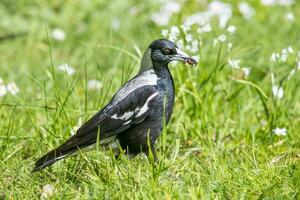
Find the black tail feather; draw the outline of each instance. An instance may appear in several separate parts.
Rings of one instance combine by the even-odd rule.
[[[68,151],[63,152],[58,149],[60,148],[53,150],[46,154],[36,161],[35,166],[32,172],[36,172],[41,170],[49,166],[50,166],[56,162],[62,159],[76,151],[76,149],[73,149],[73,151]]]
[[[75,135],[72,137],[62,145],[56,149],[49,152],[45,155],[40,158],[35,164],[35,166],[32,172],[40,171],[41,170],[68,156],[72,154],[78,150],[86,147],[91,145],[96,142],[96,138],[95,135],[91,134],[92,135],[88,135],[89,137],[85,136],[87,137],[82,138],[77,135]]]

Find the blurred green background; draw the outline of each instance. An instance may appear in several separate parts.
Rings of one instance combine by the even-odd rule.
[[[300,6],[298,0],[208,1],[203,0],[171,1],[156,0],[150,1],[123,0],[107,1],[54,1],[1,0],[0,5],[0,178],[0,199],[35,199],[42,198],[65,199],[238,199],[299,199],[300,177],[299,152],[300,104],[299,82],[300,68]],[[142,53],[152,41],[164,37],[172,39],[186,51],[200,60],[195,70],[181,64],[170,66],[176,85],[176,101],[173,116],[157,145],[160,161],[156,166],[141,155],[131,160],[125,156],[116,161],[108,151],[92,152],[72,157],[39,173],[31,174],[34,161],[43,154],[65,141],[82,123],[107,103],[117,89],[138,71]]]

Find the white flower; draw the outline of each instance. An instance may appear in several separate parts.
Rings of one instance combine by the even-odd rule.
[[[283,62],[286,62],[288,58],[289,54],[294,54],[294,51],[292,47],[290,46],[281,50],[281,54],[277,53],[272,53],[270,59],[271,61],[275,62],[279,60]]]
[[[227,38],[225,34],[223,34],[219,36],[218,39],[219,41],[224,42],[228,39]]]
[[[294,50],[293,49],[290,45],[287,49],[288,52],[294,54]]]
[[[296,2],[293,0],[261,0],[261,2],[263,5],[270,6],[278,5],[285,6],[290,6],[294,4]]]
[[[97,80],[92,79],[94,80],[89,80],[87,84],[87,88],[90,90],[96,90],[101,89],[103,85],[101,81]]]
[[[286,17],[287,20],[291,22],[295,21],[295,17],[293,13],[294,12],[288,12],[285,17]]]
[[[115,18],[111,21],[111,25],[112,29],[117,30],[120,28],[120,24],[121,24],[119,19]]]
[[[276,53],[272,53],[270,59],[271,61],[276,62],[277,58],[276,57]]]
[[[283,51],[281,55],[281,58],[279,59],[283,62],[286,62],[288,57],[288,55],[286,51]]]
[[[234,69],[239,69],[240,67],[240,60],[233,60],[229,59],[228,62],[229,66]]]
[[[168,2],[165,6],[165,11],[171,13],[176,13],[180,12],[181,8],[181,4],[177,2],[173,1]]]
[[[270,60],[274,62],[275,62],[279,59],[280,55],[277,53],[272,53],[271,56]]]
[[[177,35],[181,32],[180,31],[178,27],[176,26],[172,26],[170,30],[170,34]]]
[[[208,23],[210,22],[212,16],[207,12],[199,12],[197,13],[192,15],[186,18],[185,22],[183,23],[187,26],[192,26],[194,24],[198,24],[199,26],[203,26]]]
[[[178,13],[181,9],[181,4],[177,2],[169,2],[167,3],[161,7],[161,8],[158,12],[153,14],[151,17],[151,18],[157,25],[162,26],[167,25],[169,22],[171,18],[174,13]]]
[[[228,37],[224,34],[221,34],[218,38],[214,39],[213,44],[213,46],[216,46],[218,42],[226,42],[227,38]]]
[[[158,13],[154,13],[151,17],[151,20],[155,22],[158,26],[164,26],[168,24],[169,23],[170,17],[167,13],[159,12]]]
[[[228,32],[233,34],[236,33],[236,27],[233,25],[232,25],[228,27],[227,30]]]
[[[189,50],[193,53],[195,53],[199,51],[199,44],[197,40],[193,40],[190,46],[190,49]]]
[[[1,85],[0,83],[0,97],[5,96],[7,93],[7,89],[5,85]]]
[[[173,41],[173,42],[177,41],[177,39],[179,35],[180,31],[178,27],[176,26],[172,26],[170,30],[169,36],[169,40]]]
[[[279,136],[283,136],[287,135],[287,131],[286,128],[277,128],[279,127],[276,128],[272,130],[274,134]]]
[[[245,77],[247,78],[249,75],[251,71],[251,68],[245,67],[241,68],[241,69],[243,72]]]
[[[210,23],[205,24],[202,28],[202,32],[211,32],[212,31],[212,27],[211,27]]]
[[[295,0],[277,0],[278,4],[279,5],[286,6],[290,6],[294,4],[295,2]]]
[[[262,4],[267,6],[271,5],[275,5],[277,0],[261,0],[261,2]]]
[[[197,40],[193,40],[190,44],[186,46],[186,49],[191,52],[193,53],[197,53],[199,50],[199,44]]]
[[[182,39],[181,39],[176,42],[178,43],[176,43],[179,49],[184,49],[184,43]]]
[[[277,85],[273,85],[272,88],[272,92],[274,97],[278,99],[282,99],[284,95],[284,91],[282,87],[278,87]]]
[[[188,17],[186,19],[184,23],[190,26],[194,24],[197,24],[201,26],[204,26],[210,22],[213,17],[217,17],[219,20],[219,25],[222,29],[226,27],[228,21],[231,17],[232,16],[232,12],[231,5],[226,3],[220,2],[222,1],[214,0],[216,1],[212,1],[208,6],[207,10],[203,12],[199,12]],[[211,31],[206,31],[209,32]]]
[[[191,42],[193,39],[191,34],[187,34],[185,38],[187,42]]]
[[[291,47],[283,49],[282,48],[280,60],[283,62],[286,62],[288,58],[289,52],[290,54],[292,50],[293,51],[291,48]]]
[[[13,95],[15,95],[20,92],[20,91],[17,85],[15,84],[17,83],[12,82],[10,83],[8,83],[6,87],[8,92],[9,92]]]
[[[184,24],[180,26],[182,29],[184,33],[186,33],[190,30],[190,26],[186,25],[188,24]]]
[[[5,87],[3,80],[0,77],[0,97],[3,96],[5,96],[8,92],[12,94],[13,95],[18,95],[16,94],[20,92],[20,90],[16,84],[15,82],[8,83]]]
[[[201,26],[197,28],[197,32],[200,34],[206,32],[211,32],[212,30],[212,28],[210,24],[208,24],[210,23],[206,24],[203,26]]]
[[[66,64],[61,64],[63,65],[58,66],[58,69],[62,71],[67,73],[68,76],[69,74],[69,76],[73,74],[74,74],[75,71],[74,68],[73,69],[70,65]]]
[[[300,61],[298,61],[297,64],[297,70],[300,70]]]
[[[169,32],[167,29],[162,29],[161,31],[161,35],[166,38],[168,36]]]
[[[252,17],[255,13],[255,11],[248,3],[244,2],[240,2],[238,5],[239,10],[242,15],[243,15],[244,19],[248,20],[252,18]]]
[[[54,28],[56,29],[53,29],[52,33],[52,37],[56,40],[59,41],[64,41],[66,37],[66,35],[64,31],[58,28]]]
[[[215,16],[219,17],[219,24],[220,28],[225,28],[228,21],[231,17],[232,16],[232,12],[231,5],[229,4],[227,4],[217,0],[214,0],[216,1],[212,1],[208,6],[208,10],[207,11],[209,16]]]
[[[41,198],[44,199],[51,197],[53,195],[54,191],[55,190],[53,186],[49,184],[47,184],[43,187],[42,192]]]

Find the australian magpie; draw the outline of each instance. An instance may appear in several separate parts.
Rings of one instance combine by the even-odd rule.
[[[89,147],[98,144],[105,146],[111,144],[112,141],[117,141],[119,146],[128,154],[133,156],[141,152],[146,153],[149,157],[150,153],[156,159],[156,155],[154,145],[162,130],[164,119],[167,124],[173,111],[174,99],[175,95],[173,78],[168,68],[168,63],[172,61],[181,61],[193,65],[198,64],[195,60],[179,50],[176,44],[166,39],[158,39],[151,43],[144,53],[141,63],[141,66],[138,74],[122,86],[116,93],[108,104],[78,129],[75,135],[70,138],[63,144],[40,158],[35,164],[34,172],[42,169],[78,151]]]

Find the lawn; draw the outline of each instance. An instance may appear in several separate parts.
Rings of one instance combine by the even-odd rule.
[[[106,1],[102,0],[92,1],[51,1],[1,0],[0,5],[0,173],[0,199],[192,199],[300,199],[300,59],[300,5],[298,0],[208,1],[203,0],[171,1],[156,0],[150,1],[124,0]],[[141,58],[144,51],[152,41],[161,37],[171,39],[181,48],[200,61],[194,69],[179,63],[169,64],[176,88],[176,97],[173,115],[156,145],[159,159],[157,163],[150,162],[143,154],[130,160],[125,154],[116,160],[111,151],[100,149],[70,157],[40,172],[30,173],[37,159],[63,142],[74,133],[78,127],[105,105],[120,86],[138,72]]]

